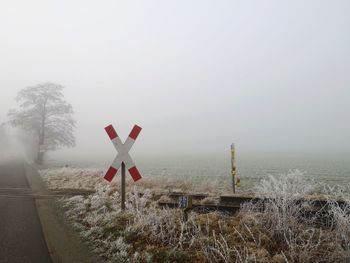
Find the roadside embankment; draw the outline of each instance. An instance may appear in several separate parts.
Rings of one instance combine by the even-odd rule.
[[[100,258],[91,252],[85,244],[84,245],[78,235],[67,222],[63,211],[54,198],[41,198],[35,200],[38,213],[42,226],[43,231],[52,260],[56,263],[67,262],[92,262],[105,262]],[[26,165],[26,174],[28,182],[33,192],[44,194],[49,192],[36,169],[36,168],[30,165]]]

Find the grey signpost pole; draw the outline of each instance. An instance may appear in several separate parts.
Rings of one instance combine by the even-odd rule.
[[[125,166],[124,162],[122,162],[121,167],[121,208],[124,212],[125,208]]]
[[[232,181],[232,185],[233,193],[235,193],[235,177],[236,173],[235,160],[235,146],[233,142],[231,145],[231,169]]]

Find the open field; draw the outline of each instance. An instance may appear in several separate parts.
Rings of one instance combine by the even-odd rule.
[[[154,198],[155,193],[160,193],[176,189],[183,191],[192,191],[212,193],[214,199],[217,194],[215,186],[206,184],[201,188],[176,182],[146,179],[134,184],[128,183],[127,196],[127,212],[122,213],[120,209],[119,181],[108,184],[102,178],[102,171],[91,169],[58,168],[41,171],[42,176],[51,189],[88,189],[96,191],[92,195],[64,198],[60,201],[65,208],[67,216],[81,236],[98,253],[110,262],[348,262],[350,258],[350,208],[349,185],[334,187],[328,187],[306,179],[302,172],[295,171],[283,176],[266,178],[254,189],[255,195],[273,198],[261,208],[258,204],[246,203],[237,215],[231,216],[215,212],[205,214],[191,213],[186,221],[179,209],[159,209]],[[297,202],[302,196],[321,196],[329,200],[332,222],[329,222],[330,227],[324,228],[315,224],[315,218],[302,216],[306,207],[311,205],[310,201]],[[346,201],[346,208],[340,209],[332,200],[341,198]]]
[[[313,180],[330,185],[339,185],[349,183],[350,167],[350,154],[313,154],[297,155],[287,154],[283,155],[271,154],[244,154],[237,152],[237,173],[241,179],[240,191],[246,191],[251,189],[263,179],[269,175],[277,176],[290,170],[296,169],[307,172],[304,176]],[[176,182],[179,181],[188,183],[194,187],[198,184],[208,183],[213,184],[215,182],[215,191],[226,192],[231,193],[230,160],[229,153],[217,155],[205,154],[200,155],[170,156],[135,156],[135,160],[139,169],[145,178],[156,178],[162,181],[172,180]],[[67,164],[72,167],[79,167],[85,170],[89,167],[97,171],[103,170],[108,167],[111,161],[111,156],[96,158],[84,158],[80,161],[76,160],[68,161],[66,159],[51,161],[49,165],[61,167]]]

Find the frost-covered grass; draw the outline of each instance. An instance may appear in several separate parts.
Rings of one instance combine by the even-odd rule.
[[[40,174],[50,189],[75,189],[96,190],[100,184],[105,185],[109,185],[113,188],[120,187],[120,174],[116,175],[111,184],[103,179],[104,171],[92,168],[87,169],[67,167],[58,168],[41,169]],[[133,182],[129,175],[126,178],[126,185],[128,190],[134,187],[135,185],[143,189],[152,189],[152,192],[157,193],[165,193],[174,191],[179,192],[197,192],[202,193],[204,192],[216,195],[230,191],[230,185],[227,185],[227,189],[223,188],[219,179],[213,179],[209,182],[204,180],[194,183],[188,178],[169,178],[162,176],[145,177],[136,183]]]
[[[84,169],[78,168],[64,167],[62,168],[56,168],[46,169],[40,170],[40,174],[46,183],[49,189],[74,189],[95,190],[98,184],[104,181],[101,179],[102,175],[102,171],[95,169]]]
[[[127,193],[127,212],[120,211],[119,185],[115,183],[109,184],[101,181],[102,173],[95,170],[82,171],[69,168],[63,168],[55,171],[43,171],[42,175],[51,188],[74,188],[95,189],[95,193],[87,196],[77,196],[61,200],[69,219],[80,234],[95,251],[110,262],[350,262],[350,209],[349,186],[327,187],[306,179],[303,173],[296,171],[277,177],[272,176],[265,179],[255,188],[256,196],[270,198],[263,203],[246,203],[237,215],[231,216],[214,212],[206,214],[190,213],[187,220],[184,219],[180,210],[160,209],[152,197],[156,191],[164,191],[170,183],[150,180],[142,184],[129,184]],[[317,214],[307,215],[306,210],[311,207],[313,201],[300,201],[301,197],[321,196],[328,199],[329,208],[325,216],[330,217],[328,227],[323,227],[317,224]],[[345,207],[340,208],[333,198],[340,198],[346,201]]]
[[[268,251],[275,250],[280,250],[285,261],[292,262],[350,262],[350,201],[350,185],[337,186],[331,188],[305,179],[304,174],[298,171],[295,171],[288,174],[277,177],[272,177],[262,180],[261,184],[256,187],[256,192],[259,197],[270,197],[263,203],[251,204],[253,203],[245,204],[240,213],[242,215],[249,215],[251,218],[251,223],[247,224],[253,233],[259,233],[268,236],[270,241]],[[322,214],[318,212],[311,214],[309,212],[315,201],[312,197],[324,199],[328,200],[327,205],[328,209],[324,209]],[[318,222],[320,218],[328,218],[327,227],[320,226]],[[344,208],[340,208],[338,203],[333,200],[346,200]],[[300,201],[302,197],[304,201]],[[304,199],[308,197],[311,199]]]

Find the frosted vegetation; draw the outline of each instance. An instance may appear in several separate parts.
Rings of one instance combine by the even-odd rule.
[[[350,208],[349,185],[332,187],[319,184],[307,178],[300,171],[292,171],[287,174],[276,177],[271,176],[263,180],[253,191],[260,198],[269,197],[265,202],[248,203],[243,206],[239,213],[233,216],[215,212],[204,214],[191,212],[185,221],[180,210],[159,209],[155,197],[155,192],[166,192],[171,187],[181,189],[181,185],[173,185],[173,182],[147,179],[142,184],[128,185],[127,198],[127,212],[122,213],[120,209],[119,183],[108,184],[103,181],[101,171],[66,168],[50,170],[42,170],[41,174],[50,188],[64,188],[89,189],[94,191],[89,195],[61,199],[67,216],[84,240],[88,242],[92,248],[109,262],[350,262]],[[329,209],[309,214],[305,214],[314,202],[313,197],[326,199]],[[346,201],[342,209],[335,201],[336,198]],[[215,187],[210,189],[210,184],[205,192],[215,194]],[[326,223],[318,221],[322,212],[321,218],[327,218]],[[183,190],[192,190],[191,186],[185,185]]]
[[[109,183],[103,179],[104,171],[94,168],[89,168],[85,169],[79,168],[64,167],[62,168],[57,168],[42,170],[41,174],[43,178],[47,183],[48,187],[52,189],[74,189],[95,190],[101,185],[108,185],[112,187],[119,187],[120,179],[120,174],[116,175],[118,179],[114,179],[112,183]],[[145,189],[152,189],[152,193],[186,192],[211,193],[216,195],[229,192],[231,185],[229,185],[225,188],[222,187],[222,181],[219,179],[212,179],[210,182],[201,180],[195,184],[189,179],[183,178],[179,179],[175,178],[151,176],[153,178],[143,178],[135,184],[128,175],[126,179],[127,188],[133,188],[135,185],[140,188]]]

